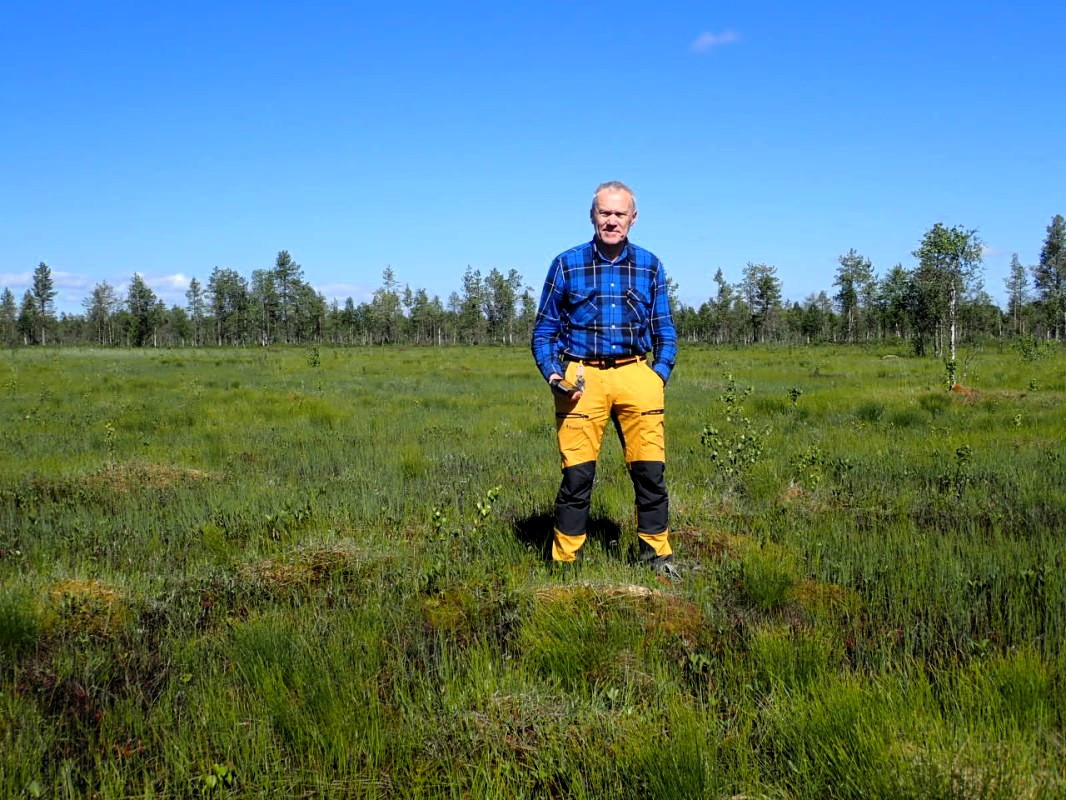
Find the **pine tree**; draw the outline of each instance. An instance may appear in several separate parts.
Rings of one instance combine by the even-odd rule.
[[[215,322],[216,342],[220,346],[226,343],[237,344],[248,340],[248,319],[249,299],[247,283],[243,277],[233,269],[222,268],[215,266],[209,278],[207,288],[207,295]]]
[[[1004,282],[1008,297],[1008,312],[1012,319],[1014,334],[1022,334],[1021,312],[1028,300],[1028,279],[1025,267],[1021,264],[1017,253],[1013,253],[1011,261],[1010,273]]]
[[[485,319],[483,315],[483,303],[484,285],[480,271],[474,269],[468,265],[462,279],[463,285],[463,293],[459,301],[457,312],[460,335],[466,338],[468,342],[476,345],[481,343],[483,339],[485,326]]]
[[[54,320],[54,306],[53,302],[56,295],[50,269],[46,263],[42,261],[34,271],[32,287],[32,292],[36,305],[36,316],[39,333],[39,340],[42,344],[46,344],[46,332],[50,322]]]
[[[202,343],[202,330],[206,306],[202,284],[193,276],[185,295],[187,303],[186,309],[191,325],[191,332],[194,346],[199,347]]]
[[[732,320],[733,310],[736,298],[734,286],[725,279],[721,268],[718,268],[713,278],[717,288],[715,296],[711,302],[711,324],[715,331],[716,343],[720,344],[733,338],[734,334]]]
[[[10,345],[15,343],[17,330],[17,307],[14,295],[9,288],[5,287],[0,297],[0,339],[4,343]]]
[[[870,287],[875,281],[871,262],[852,249],[848,253],[840,256],[838,260],[839,266],[834,282],[839,289],[834,298],[836,301],[845,325],[845,340],[851,342],[855,341],[859,323],[860,310],[869,311],[869,298],[872,293]],[[861,305],[864,299],[867,304],[863,310]]]
[[[16,323],[17,334],[21,335],[25,344],[37,344],[38,320],[39,314],[37,301],[32,291],[28,288],[23,296]]]
[[[161,316],[158,306],[159,302],[154,292],[147,284],[139,273],[134,273],[127,291],[126,307],[129,314],[128,331],[130,343],[136,347],[143,347],[150,339],[154,340],[156,328],[161,321]]]
[[[889,332],[897,338],[904,338],[909,334],[911,283],[911,274],[900,264],[896,264],[877,284],[876,304],[880,318],[883,331]]]
[[[272,270],[259,269],[252,272],[249,302],[253,328],[257,333],[257,340],[263,346],[270,344],[280,328],[280,302],[276,287],[275,275]]]
[[[387,266],[382,272],[382,286],[375,290],[371,302],[372,322],[375,334],[379,342],[383,344],[387,342],[392,343],[398,340],[401,334],[404,320],[399,289],[400,284],[396,278],[391,266]]]
[[[303,274],[302,267],[294,261],[287,250],[281,250],[277,255],[273,272],[274,284],[278,299],[282,334],[286,343],[293,342],[293,328],[298,314],[297,307],[299,291],[303,281]]]
[[[781,306],[781,282],[776,276],[776,266],[748,262],[743,274],[742,291],[749,310],[754,340],[764,342],[773,334],[774,321]]]
[[[1056,339],[1066,335],[1066,222],[1062,215],[1056,215],[1047,229],[1047,235],[1041,251],[1039,263],[1033,269],[1034,284],[1046,311]]]

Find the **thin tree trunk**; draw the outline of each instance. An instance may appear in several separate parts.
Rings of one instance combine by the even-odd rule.
[[[949,305],[950,339],[949,372],[949,383],[953,388],[956,384],[956,312],[957,290],[953,284],[950,292]]]

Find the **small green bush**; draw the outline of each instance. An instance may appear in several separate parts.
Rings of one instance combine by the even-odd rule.
[[[858,405],[855,412],[856,418],[864,422],[871,424],[875,424],[881,420],[885,412],[885,407],[883,403],[872,401],[866,401]]]
[[[887,421],[890,426],[899,429],[906,429],[916,427],[925,423],[926,419],[918,409],[909,408],[894,411],[888,416]]]
[[[947,394],[942,392],[926,393],[920,397],[918,401],[920,407],[935,418],[942,414],[949,408],[951,400]]]

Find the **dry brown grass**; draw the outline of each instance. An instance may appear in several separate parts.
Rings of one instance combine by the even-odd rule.
[[[202,482],[219,478],[216,474],[195,469],[163,464],[140,463],[115,464],[84,477],[84,484],[93,488],[105,488],[120,494],[126,494],[136,490],[146,488],[153,489],[166,488],[181,484]]]
[[[570,584],[540,587],[534,591],[534,595],[537,600],[543,602],[557,602],[570,601],[576,598],[592,598],[605,601],[662,596],[664,592],[639,585],[629,584],[612,584],[596,583],[589,581],[583,581]]]
[[[336,577],[355,573],[366,561],[366,553],[349,542],[339,542],[331,545],[309,548],[300,548],[280,556],[269,558],[243,568],[238,574],[239,582],[246,584],[257,584],[272,592],[281,593],[318,587]]]
[[[925,773],[934,773],[941,776],[949,796],[962,798],[993,797],[1006,797],[1028,800],[1042,797],[1059,796],[1062,788],[1061,782],[1052,770],[1024,771],[1012,768],[1008,765],[1026,763],[1026,758],[1011,747],[985,747],[968,744],[954,751],[950,749],[937,752],[927,743],[919,743],[903,740],[891,748],[902,762]]]
[[[698,562],[707,561],[716,563],[728,559],[740,558],[756,545],[751,536],[711,530],[713,531],[678,532],[678,539],[684,542],[685,550],[685,558]]]

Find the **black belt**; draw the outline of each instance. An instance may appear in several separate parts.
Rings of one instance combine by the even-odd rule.
[[[607,369],[619,367],[644,360],[646,356],[640,355],[635,356],[611,357],[587,359],[583,359],[567,356],[565,360],[596,368],[607,368]]]

